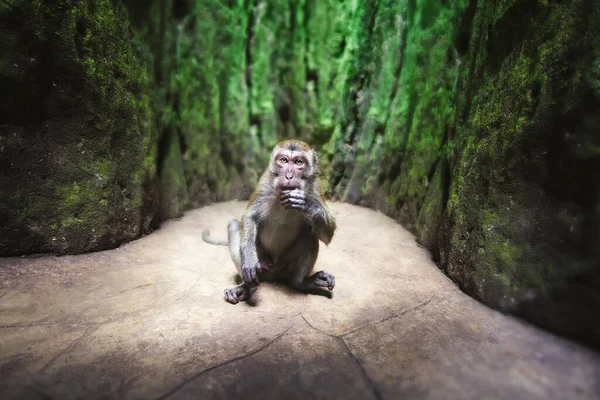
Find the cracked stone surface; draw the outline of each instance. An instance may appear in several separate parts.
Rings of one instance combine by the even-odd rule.
[[[331,246],[322,245],[316,269],[324,269],[336,275],[336,286],[331,297],[303,294],[279,284],[262,284],[250,303],[231,305],[223,300],[223,289],[236,284],[236,273],[226,248],[203,243],[201,229],[210,227],[213,237],[225,238],[227,221],[242,214],[244,202],[227,202],[188,212],[183,219],[170,221],[149,236],[110,251],[63,257],[46,256],[0,259],[0,399],[144,398],[203,399],[255,398],[260,399],[386,399],[409,398],[454,399],[506,398],[553,399],[600,399],[600,354],[494,311],[463,294],[439,270],[409,232],[379,212],[336,202],[330,205],[339,225]]]

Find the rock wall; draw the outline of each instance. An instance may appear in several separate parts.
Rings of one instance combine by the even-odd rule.
[[[439,237],[442,268],[467,292],[494,307],[517,314],[556,331],[600,343],[600,326],[593,316],[600,307],[600,181],[596,178],[600,168],[600,138],[596,127],[600,121],[600,10],[594,1],[544,2],[499,3],[495,8],[479,6],[473,20],[468,58],[460,72],[456,97],[455,131],[449,137],[456,145],[450,162],[452,181]]]
[[[137,41],[129,24],[126,8],[106,0],[80,1],[2,1],[0,12],[0,255],[40,252],[74,253],[113,247],[148,231],[153,218],[157,196],[154,189],[156,132],[153,124],[145,45]]]
[[[341,41],[337,72],[326,87],[335,92],[320,104],[334,109],[333,132],[324,147],[331,163],[330,182],[334,197],[380,209],[414,231],[419,241],[431,249],[441,268],[468,293],[493,307],[519,315],[558,332],[600,343],[600,326],[594,316],[600,306],[600,184],[596,176],[600,171],[599,136],[596,129],[600,116],[600,9],[591,1],[472,1],[439,2],[426,0],[399,2],[354,2],[340,27],[332,26],[332,31],[347,29]],[[334,15],[344,15],[344,11],[336,10],[327,21],[335,21]],[[323,34],[335,43],[338,38]]]
[[[4,189],[0,195],[0,255],[45,251],[73,253],[110,247],[146,232],[163,219],[179,216],[185,210],[215,201],[248,196],[265,165],[269,151],[278,140],[291,137],[310,141],[318,150],[330,197],[382,210],[412,230],[448,274],[463,290],[493,307],[519,315],[560,333],[600,344],[600,326],[594,319],[600,304],[600,212],[600,136],[596,133],[600,106],[600,9],[593,0],[547,1],[458,0],[450,1],[416,0],[260,0],[38,1],[12,1],[0,5],[0,97],[0,185]]]

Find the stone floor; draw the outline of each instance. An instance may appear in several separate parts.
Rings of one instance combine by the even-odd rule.
[[[236,275],[226,247],[208,245],[200,239],[202,228],[210,228],[214,237],[225,237],[227,220],[240,215],[245,204],[232,201],[188,212],[183,219],[166,222],[159,231],[114,250],[77,256],[0,259],[0,398],[62,399],[133,398],[248,399],[483,399],[600,399],[600,354],[489,309],[459,291],[431,262],[427,251],[417,245],[412,235],[379,212],[335,202],[331,207],[338,220],[338,230],[330,247],[322,246],[317,266],[337,276],[333,297],[301,294],[279,284],[262,284],[251,303],[229,304],[223,300],[223,288],[235,285]]]

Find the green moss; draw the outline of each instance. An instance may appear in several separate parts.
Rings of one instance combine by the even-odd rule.
[[[61,227],[64,228],[68,228],[74,225],[80,225],[84,223],[84,221],[83,220],[78,218],[68,217],[61,222]]]
[[[107,196],[106,190],[92,182],[81,182],[71,185],[67,185],[57,188],[57,192],[61,198],[65,210],[75,210],[84,207],[90,206],[95,209],[95,204]],[[76,212],[71,211],[67,214],[75,214]]]

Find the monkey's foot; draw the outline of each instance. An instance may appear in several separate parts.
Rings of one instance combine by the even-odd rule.
[[[305,280],[305,284],[308,289],[320,287],[326,288],[332,291],[335,285],[335,277],[331,274],[325,271],[319,271],[309,277]]]
[[[225,289],[225,301],[232,304],[236,304],[241,301],[245,301],[249,299],[256,290],[256,287],[252,287],[245,282],[240,285],[233,287],[229,289]]]

